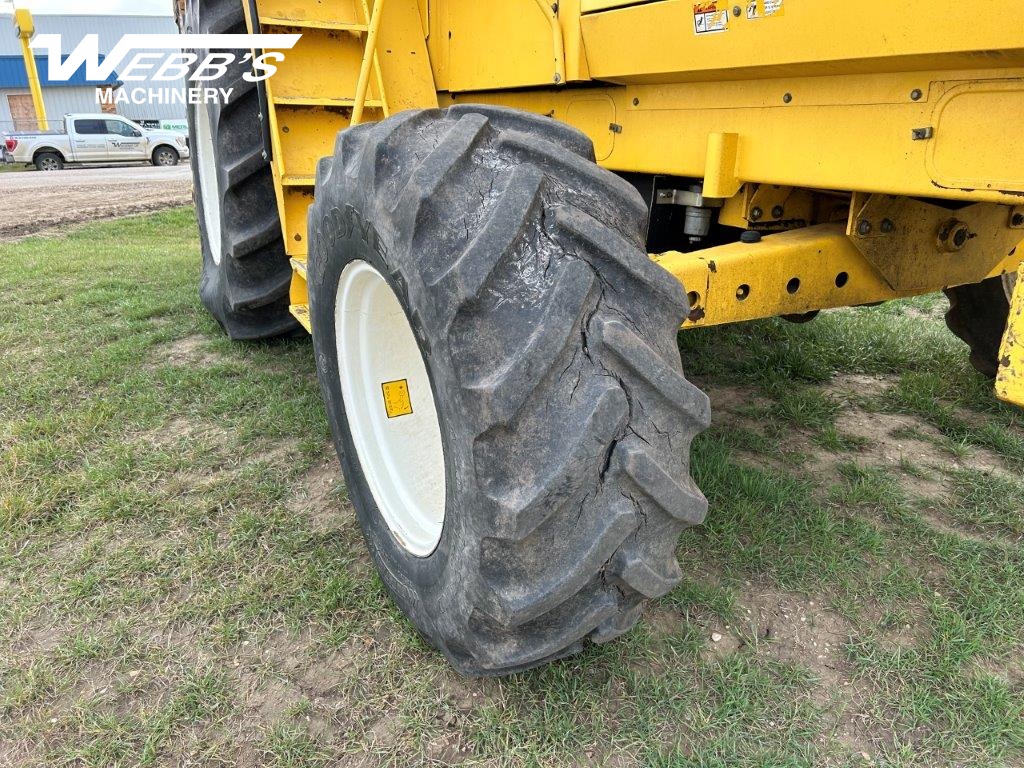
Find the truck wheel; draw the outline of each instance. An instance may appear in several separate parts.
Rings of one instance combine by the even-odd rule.
[[[179,165],[180,155],[175,149],[168,147],[160,147],[154,152],[151,163],[155,166],[171,167]]]
[[[946,323],[950,330],[970,347],[970,361],[974,368],[987,377],[995,378],[999,365],[999,350],[1008,319],[1010,302],[1017,277],[1016,272],[987,279],[979,283],[952,287],[944,291],[951,305],[945,316]]]
[[[292,272],[285,249],[269,162],[263,158],[263,145],[259,117],[259,100],[255,85],[244,80],[242,76],[248,69],[241,51],[218,86],[235,88],[229,103],[188,105],[188,117],[193,146],[191,161],[202,251],[201,301],[233,340],[248,340],[275,337],[297,329],[297,323],[290,314],[288,296]],[[186,31],[191,33],[242,34],[246,32],[242,0],[190,0],[186,12]],[[201,62],[207,51],[197,51]]]
[[[58,171],[64,169],[64,163],[63,159],[59,154],[52,152],[43,152],[36,156],[34,160],[35,167],[40,171]]]
[[[675,337],[689,306],[682,286],[647,257],[644,247],[646,206],[631,185],[595,165],[592,144],[581,132],[549,119],[500,108],[459,105],[449,109],[411,112],[340,133],[334,157],[321,160],[310,218],[310,299],[318,374],[336,446],[359,521],[383,582],[412,623],[465,674],[499,675],[535,666],[624,633],[637,621],[643,601],[667,593],[681,578],[674,550],[682,528],[702,522],[708,504],[689,476],[689,443],[709,422],[709,399],[684,378]]]

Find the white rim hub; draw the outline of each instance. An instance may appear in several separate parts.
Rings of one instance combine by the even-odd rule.
[[[1012,273],[1006,273],[1002,275],[1003,288],[1008,302],[1012,302],[1012,298],[1018,277],[1018,273],[1014,272]]]
[[[423,357],[408,319],[393,289],[375,268],[360,259],[346,265],[339,281],[335,309],[335,327],[340,381],[347,419],[362,471],[384,520],[401,546],[416,557],[431,555],[440,540],[444,522],[447,489],[441,432],[434,398]]]
[[[204,221],[206,228],[208,244],[215,264],[220,265],[222,257],[222,241],[217,166],[214,152],[212,120],[207,103],[196,104],[195,121],[195,148]]]

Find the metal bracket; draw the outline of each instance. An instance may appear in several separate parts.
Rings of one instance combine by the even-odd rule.
[[[725,207],[719,219],[720,223],[735,227],[755,229],[762,231],[779,231],[808,225],[814,221],[815,199],[810,191],[785,186],[765,184],[745,184],[740,194],[725,202]]]
[[[270,117],[270,106],[265,81],[261,80],[256,83],[257,96],[259,111],[258,115],[263,145],[263,158],[269,162],[273,160],[273,144]],[[256,0],[248,0],[249,20],[251,18],[252,32],[259,33],[259,19]],[[263,51],[254,49],[253,54],[254,61],[262,55]]]
[[[725,200],[718,198],[712,198],[704,197],[702,193],[688,190],[672,189],[659,189],[656,194],[655,205],[671,205],[716,208],[723,207]]]
[[[1011,207],[992,203],[979,203],[954,210],[905,197],[856,193],[851,204],[847,233],[856,247],[879,271],[895,291],[912,291],[979,282],[1012,258],[1013,251],[1023,238],[1020,230],[1011,228]]]

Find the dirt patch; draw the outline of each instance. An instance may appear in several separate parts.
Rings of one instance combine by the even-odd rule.
[[[948,463],[950,459],[948,454],[940,449],[937,444],[942,438],[940,433],[923,421],[908,415],[871,413],[852,407],[847,407],[836,416],[836,429],[842,434],[861,439],[865,445],[857,453],[882,466],[898,466],[903,462],[908,462],[916,467],[927,468]],[[912,434],[918,434],[927,439],[908,437]]]
[[[832,378],[830,382],[822,388],[825,393],[834,395],[841,399],[847,400],[861,398],[874,398],[883,394],[895,385],[900,380],[895,376],[874,376],[859,374],[838,374]]]
[[[328,532],[345,527],[354,521],[354,510],[345,493],[344,481],[340,465],[331,446],[329,456],[311,469],[297,481],[297,489],[286,504],[290,511],[303,515],[310,521],[314,529],[320,532]]]
[[[266,445],[244,460],[246,464],[259,463],[274,466],[286,467],[292,463],[299,450],[299,441],[295,439],[280,439]]]
[[[935,320],[943,318],[947,309],[942,303],[938,303],[925,309],[910,305],[905,304],[901,309],[903,315],[910,318],[919,319]]]
[[[5,215],[0,222],[0,242],[16,240],[38,233],[57,233],[84,222],[132,216],[187,204],[192,202],[192,185],[188,165],[169,169],[146,167],[120,167],[96,169],[68,169],[64,171],[43,173],[10,173],[0,175],[0,188],[5,204]]]
[[[853,634],[853,626],[849,621],[817,600],[766,588],[756,589],[748,588],[739,594],[741,631],[754,638],[767,641],[771,653],[782,661],[798,664],[813,671],[820,680],[823,688],[830,689],[837,685],[850,685],[848,663],[843,659],[842,649]]]
[[[763,645],[767,652],[779,660],[811,671],[819,680],[811,690],[811,700],[833,716],[833,735],[853,754],[870,754],[888,738],[869,717],[865,709],[870,699],[868,687],[855,679],[855,671],[846,657],[845,645],[855,636],[854,626],[850,621],[824,604],[822,599],[748,585],[739,595],[742,631]],[[734,630],[724,637],[721,643],[738,633]]]
[[[1002,661],[991,659],[978,659],[974,662],[977,675],[993,677],[1007,685],[1019,688],[1024,682],[1024,664],[1019,660],[1008,658]]]
[[[917,510],[922,519],[932,528],[941,533],[948,535],[957,536],[980,544],[989,545],[1002,541],[1012,544],[1019,543],[1019,539],[1014,539],[1003,535],[983,532],[954,520],[933,505],[928,505]]]
[[[287,724],[297,726],[315,737],[330,738],[342,732],[372,751],[386,750],[409,739],[410,734],[403,723],[395,703],[387,694],[387,686],[373,683],[376,674],[391,675],[385,671],[392,659],[403,654],[391,631],[382,629],[376,636],[354,635],[337,648],[326,649],[316,644],[311,635],[278,631],[263,639],[244,643],[239,655],[228,661],[234,672],[244,704],[240,731],[253,735],[252,742],[261,737],[268,725]]]
[[[762,452],[742,448],[735,450],[736,458],[747,465],[788,474],[794,471],[793,457],[799,457],[800,474],[820,478],[841,478],[841,465],[852,461],[860,465],[885,469],[924,522],[939,532],[986,544],[1016,540],[984,532],[958,522],[945,513],[951,495],[950,470],[967,469],[1013,478],[1018,477],[996,453],[974,446],[956,453],[945,448],[949,440],[934,426],[913,415],[871,412],[859,408],[857,403],[881,395],[896,381],[895,377],[844,375],[835,377],[826,389],[844,405],[835,418],[835,428],[840,435],[852,439],[853,449],[834,452],[821,448],[807,431],[794,427],[787,428],[784,442],[770,437],[773,426],[748,415],[749,407],[771,409],[771,401],[759,402],[742,389],[726,387],[709,388],[717,426],[747,430],[771,440],[773,450]],[[727,653],[736,647],[726,636],[715,647]],[[818,484],[820,493],[827,490],[827,485]]]
[[[245,701],[246,706],[258,713],[262,719],[268,722],[277,722],[287,717],[305,698],[300,690],[289,684],[276,680],[272,680],[247,695]]]
[[[37,766],[46,764],[42,754],[42,747],[28,738],[22,738],[14,741],[0,744],[0,765],[7,766]]]
[[[73,629],[58,624],[55,617],[51,614],[47,613],[45,617],[40,617],[23,629],[19,637],[12,645],[12,653],[20,657],[30,656],[39,657],[46,656],[63,643]]]
[[[209,338],[199,334],[194,334],[156,347],[152,355],[155,366],[167,364],[178,366],[205,366],[217,363],[223,360],[222,356],[208,348]]]
[[[699,377],[691,377],[692,382],[707,394],[711,402],[712,415],[713,423],[717,413],[725,412],[735,414],[741,414],[752,407],[770,407],[772,403],[771,399],[752,393],[749,388],[731,387],[710,384]]]
[[[836,427],[842,433],[861,438],[868,444],[858,453],[880,465],[894,468],[905,462],[924,470],[929,477],[916,477],[905,472],[899,473],[905,488],[911,495],[927,497],[945,494],[944,475],[950,468],[973,469],[986,473],[997,473],[1011,478],[1017,476],[996,453],[973,445],[964,455],[954,455],[941,447],[946,439],[938,430],[923,420],[904,414],[870,413],[849,406],[836,417]]]
[[[810,699],[831,717],[830,736],[840,742],[853,755],[872,754],[892,735],[879,732],[878,723],[870,717],[871,692],[867,684],[857,679],[855,669],[847,656],[846,645],[856,634],[855,624],[828,606],[826,597],[782,591],[760,583],[747,582],[736,585],[737,615],[733,622],[712,621],[704,625],[705,643],[700,655],[709,663],[737,653],[764,654],[786,664],[811,672],[817,680],[809,689]],[[645,620],[655,636],[668,635],[678,631],[682,619],[674,611],[656,609],[645,611]],[[663,674],[668,670],[646,667],[645,674]],[[901,627],[891,637],[900,638]]]
[[[186,442],[203,441],[223,445],[227,444],[229,436],[226,430],[219,426],[185,417],[174,417],[166,424],[142,434],[142,440],[156,448],[164,448],[176,446]]]

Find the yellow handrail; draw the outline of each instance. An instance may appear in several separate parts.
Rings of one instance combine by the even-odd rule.
[[[375,0],[371,16],[369,20],[365,49],[360,69],[350,126],[358,125],[362,119],[373,61],[375,54],[376,39],[380,25],[384,0]]]
[[[557,84],[563,83],[565,79],[565,58],[563,37],[556,10],[557,5],[552,5],[546,0],[536,0],[537,5],[545,15],[549,22],[551,29],[553,41],[555,62],[555,72],[552,80]]]

